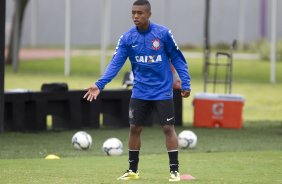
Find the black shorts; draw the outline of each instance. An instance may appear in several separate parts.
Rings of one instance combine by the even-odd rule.
[[[165,100],[145,100],[135,99],[131,98],[129,106],[129,122],[130,124],[141,125],[146,125],[148,118],[152,118],[153,117],[152,112],[155,110],[158,116],[159,123],[163,126],[164,125],[174,125],[175,123],[174,108],[174,103],[173,99]]]

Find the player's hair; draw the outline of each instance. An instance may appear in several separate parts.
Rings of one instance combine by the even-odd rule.
[[[135,5],[143,5],[147,7],[149,12],[150,10],[151,12],[151,6],[149,1],[147,0],[137,0],[132,4]]]

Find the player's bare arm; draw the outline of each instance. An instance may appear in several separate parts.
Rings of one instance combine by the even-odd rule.
[[[98,95],[100,94],[100,91],[96,84],[91,85],[89,88],[86,89],[87,91],[83,98],[90,102],[94,100],[92,99],[96,100]]]

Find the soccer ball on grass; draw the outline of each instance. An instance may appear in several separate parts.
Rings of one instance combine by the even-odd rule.
[[[72,140],[72,144],[75,149],[82,150],[86,150],[90,148],[92,144],[92,138],[87,132],[83,131],[78,131],[80,132],[77,132],[73,135]]]
[[[115,138],[110,138],[106,140],[103,144],[102,149],[105,154],[109,156],[117,156],[122,154],[123,150],[123,145],[121,141],[119,139]]]
[[[183,130],[185,131],[180,132],[178,136],[178,143],[179,147],[183,149],[190,148],[194,148],[196,146],[197,142],[197,138],[196,134],[192,131],[188,130]]]

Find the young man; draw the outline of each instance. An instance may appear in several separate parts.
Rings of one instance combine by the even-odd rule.
[[[131,98],[129,106],[129,124],[130,124],[128,141],[129,155],[129,168],[122,176],[117,179],[124,180],[138,179],[139,175],[138,171],[139,153],[141,145],[140,135],[144,124],[145,118],[152,108],[156,108],[159,115],[160,123],[164,134],[169,158],[170,174],[169,181],[179,181],[180,177],[178,169],[178,147],[177,136],[174,127],[175,120],[174,117],[173,92],[173,75],[170,66],[171,62],[180,77],[181,81],[182,97],[190,97],[190,76],[188,72],[188,67],[185,59],[177,45],[170,30],[162,26],[150,22],[151,10],[150,3],[146,0],[137,0],[133,3],[132,10],[132,18],[135,26],[121,36],[119,40],[113,57],[105,72],[102,76],[96,83],[89,87],[87,92],[84,97],[89,101],[95,100],[103,88],[116,76],[128,57],[131,63],[134,78]]]

